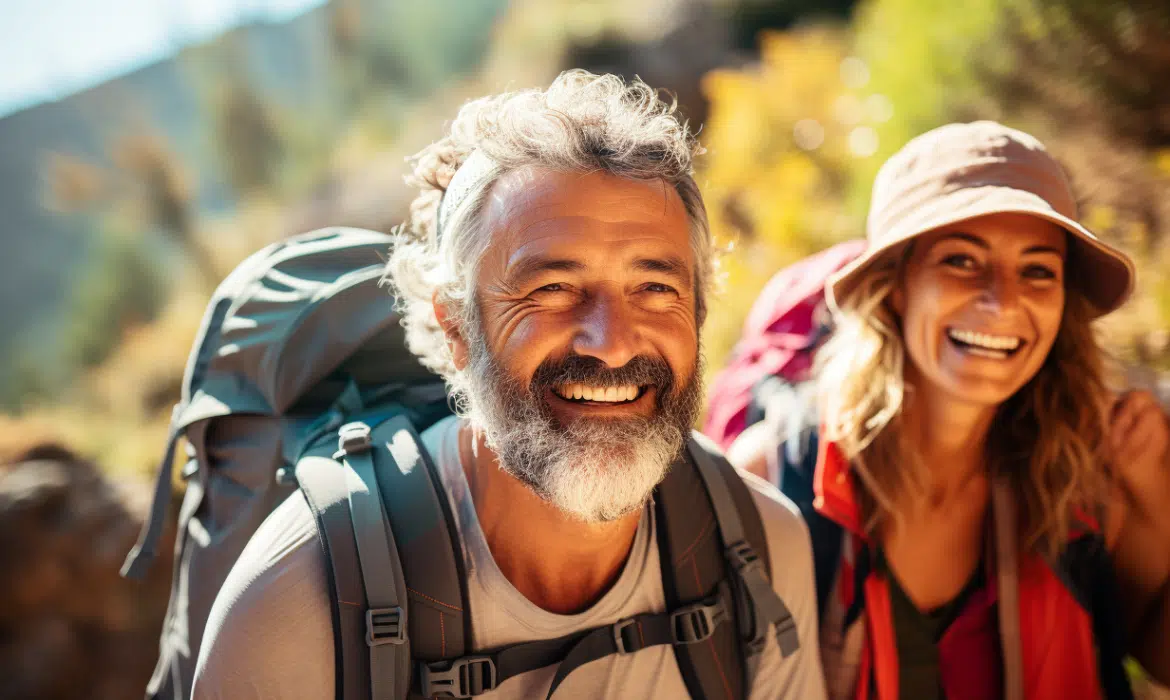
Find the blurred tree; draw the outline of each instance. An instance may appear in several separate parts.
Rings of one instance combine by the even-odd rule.
[[[109,174],[99,166],[72,155],[61,153],[52,153],[47,156],[45,164],[46,188],[44,203],[51,210],[66,214],[85,212],[90,210],[108,196]]]
[[[1165,88],[1170,71],[1170,4],[1162,0],[1127,2],[1092,0],[1016,0],[1005,4],[1000,30],[1014,54],[1014,64],[1026,70],[991,71],[988,77],[993,89],[1009,108],[1038,107],[1063,117],[1107,123],[1115,135],[1148,148],[1170,147],[1170,92]]]
[[[702,137],[708,152],[699,175],[715,237],[731,250],[722,260],[725,276],[723,293],[715,300],[706,330],[706,349],[710,370],[717,370],[739,336],[744,316],[761,288],[776,270],[833,242],[860,234],[861,222],[841,205],[854,161],[870,156],[872,136],[871,118],[860,112],[868,96],[856,77],[856,59],[850,56],[849,35],[843,29],[826,26],[783,32],[766,32],[760,36],[760,62],[743,70],[718,70],[707,75],[702,85],[711,107]]]
[[[138,133],[122,138],[114,147],[114,160],[122,169],[127,179],[129,188],[136,194],[132,198],[145,221],[146,226],[160,231],[176,244],[209,288],[218,283],[219,274],[213,260],[197,238],[191,187],[180,163],[159,137],[149,133]]]
[[[133,237],[107,232],[97,237],[100,248],[92,265],[87,268],[74,287],[67,325],[61,337],[65,366],[83,369],[93,367],[105,360],[118,344],[128,328],[148,322],[155,317],[166,299],[167,283],[147,247]]]
[[[215,142],[230,183],[238,195],[249,196],[269,189],[276,183],[284,151],[281,135],[272,113],[272,109],[241,77],[225,75],[219,88],[214,110],[214,128],[217,135]]]
[[[762,31],[788,29],[811,20],[819,21],[832,20],[842,21],[847,19],[858,0],[710,0],[729,23],[737,50],[755,50],[758,38]]]

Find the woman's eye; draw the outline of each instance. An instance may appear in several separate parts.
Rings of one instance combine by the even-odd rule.
[[[674,293],[675,289],[665,284],[657,283],[651,283],[644,286],[644,290],[656,293]]]
[[[565,285],[558,283],[553,283],[542,286],[535,291],[542,292],[559,292],[565,290]]]
[[[1047,280],[1056,279],[1057,275],[1055,271],[1048,267],[1040,265],[1033,265],[1028,267],[1024,271],[1024,277],[1029,279],[1042,280]]]
[[[949,255],[942,259],[942,264],[964,270],[972,270],[976,268],[977,264],[975,259],[967,254],[957,253]]]

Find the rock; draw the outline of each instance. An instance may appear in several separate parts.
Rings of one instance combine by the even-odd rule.
[[[125,700],[142,698],[157,656],[158,639],[168,598],[174,528],[167,534],[169,541],[147,580],[140,583],[123,580],[118,573],[124,557],[135,541],[142,521],[141,505],[133,507],[125,491],[106,480],[95,466],[57,445],[42,445],[27,452],[10,465],[0,466],[0,674],[0,698]]]

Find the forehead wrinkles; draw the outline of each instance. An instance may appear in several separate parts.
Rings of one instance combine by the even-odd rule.
[[[546,244],[555,248],[557,237],[588,236],[590,243],[598,242],[622,247],[643,242],[658,241],[685,248],[687,260],[694,258],[690,240],[690,220],[679,196],[666,182],[626,180],[600,173],[570,173],[542,171],[529,167],[505,174],[492,188],[486,213],[487,253],[498,270],[510,266],[534,245]]]
[[[530,166],[504,174],[498,179],[489,194],[487,215],[492,228],[508,228],[519,232],[543,219],[552,218],[554,211],[567,216],[578,215],[587,216],[603,223],[623,221],[641,221],[648,224],[665,222],[673,213],[686,219],[686,212],[680,197],[668,183],[658,180],[632,180],[600,172],[585,173],[550,171]]]

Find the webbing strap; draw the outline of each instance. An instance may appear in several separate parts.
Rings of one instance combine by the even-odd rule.
[[[164,455],[158,469],[153,498],[149,513],[141,531],[139,538],[128,554],[120,571],[121,575],[128,579],[142,581],[157,556],[157,547],[164,528],[167,512],[171,499],[171,490],[175,450],[181,431],[175,428],[172,422]]]
[[[742,589],[749,600],[753,619],[740,619],[740,629],[746,639],[748,678],[754,680],[768,627],[773,624],[782,656],[786,659],[800,647],[795,621],[784,603],[776,593],[765,575],[762,564],[751,545],[746,541],[743,525],[723,473],[704,449],[693,440],[688,443],[688,448],[707,489],[715,514],[729,563],[742,585]]]
[[[469,698],[491,691],[509,678],[560,662],[546,697],[551,698],[563,681],[575,670],[593,661],[615,654],[629,654],[654,646],[668,644],[691,644],[707,640],[718,625],[729,619],[732,602],[730,591],[725,580],[716,595],[672,612],[643,614],[621,620],[613,624],[552,639],[517,644],[489,653],[418,665],[419,691],[423,697]]]
[[[664,613],[639,615],[619,621],[613,625],[591,631],[573,645],[561,663],[546,695],[546,700],[551,699],[557,688],[573,671],[593,661],[615,654],[628,654],[653,646],[672,643],[669,614]]]
[[[296,480],[316,521],[324,558],[329,563],[328,574],[333,617],[336,676],[336,698],[366,699],[370,687],[363,646],[363,617],[364,587],[360,577],[359,557],[349,511],[348,491],[343,474],[344,468],[330,456],[310,455],[298,460],[295,469]]]
[[[387,533],[387,516],[379,493],[371,451],[370,427],[363,423],[349,423],[339,430],[339,449],[335,457],[341,460],[344,467],[351,517],[368,606],[366,613],[366,643],[369,649],[371,696],[374,700],[392,700],[404,696],[409,672],[409,647],[406,643],[407,616],[405,602],[405,583],[395,542]]]

